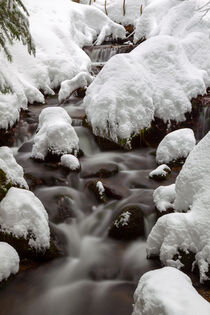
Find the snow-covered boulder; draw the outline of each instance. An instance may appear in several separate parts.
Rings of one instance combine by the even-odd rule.
[[[153,193],[153,199],[157,209],[161,212],[165,212],[169,209],[173,209],[174,207],[173,202],[174,204],[175,196],[176,196],[175,189],[175,184],[170,184],[172,185],[164,186],[159,186]]]
[[[48,249],[50,246],[50,232],[48,220],[48,215],[43,205],[39,199],[31,192],[27,190],[11,187],[8,192],[4,199],[0,203],[0,232],[2,233],[11,235],[16,238],[23,238],[27,240],[29,246],[37,251],[42,251]]]
[[[192,111],[191,99],[205,93],[207,88],[210,84],[210,41],[209,37],[210,25],[210,14],[203,15],[199,8],[205,0],[174,1],[168,0],[153,0],[145,2],[143,13],[139,19],[139,26],[136,31],[136,40],[146,37],[148,39],[130,53],[118,55],[111,58],[87,90],[87,95],[84,101],[88,118],[96,135],[104,137],[121,144],[129,144],[130,138],[139,133],[141,129],[150,127],[151,121],[156,117],[166,122],[173,120],[177,122],[185,121],[185,113]]]
[[[194,148],[189,155],[181,171],[176,180],[175,189],[176,193],[175,196],[174,207],[175,211],[189,211],[186,213],[176,213],[168,214],[160,218],[152,229],[147,241],[147,247],[148,257],[159,256],[163,264],[173,266],[179,268],[183,267],[182,253],[195,255],[194,260],[198,266],[200,273],[200,282],[209,279],[210,251],[210,213],[209,209],[210,201],[210,131]]]
[[[26,47],[17,41],[11,46],[8,44],[7,46],[13,58],[12,64],[7,59],[2,49],[0,52],[0,128],[6,128],[11,127],[19,117],[20,108],[25,108],[28,102],[44,102],[44,96],[40,90],[47,94],[54,94],[53,89],[58,88],[63,80],[70,80],[81,72],[88,72],[91,67],[91,63],[90,59],[82,49],[83,45],[90,45],[94,42],[99,45],[109,35],[115,38],[125,38],[125,30],[123,26],[115,23],[100,10],[92,6],[86,6],[78,4],[69,0],[38,0],[34,1],[26,0],[22,0],[29,13],[30,31],[36,47],[36,57],[29,55]],[[7,90],[11,90],[14,95],[1,93]]]
[[[44,160],[48,152],[57,155],[61,155],[71,153],[77,155],[79,148],[79,139],[74,129],[71,125],[72,121],[70,117],[64,109],[60,107],[49,107],[44,109],[43,109],[39,117],[38,133],[34,136],[34,144],[32,150],[32,157],[38,159]]]
[[[67,168],[68,168],[73,171],[81,169],[80,168],[80,164],[78,158],[71,154],[64,154],[63,156],[62,154],[61,161],[61,165]]]
[[[134,309],[132,315],[154,315],[158,314],[165,315],[195,315],[199,314],[206,315],[210,314],[210,304],[193,288],[191,280],[188,276],[174,268],[166,267],[161,269],[150,271],[143,275],[140,280],[137,288],[134,294]]]
[[[0,147],[0,201],[4,198],[7,192],[10,188],[14,186],[23,188],[28,189],[28,186],[23,176],[24,176],[23,170],[21,166],[17,163],[13,155],[13,154],[12,150],[8,147],[4,146],[5,147]]]
[[[158,166],[156,169],[149,173],[149,177],[153,179],[160,180],[166,179],[171,172],[171,169],[165,164],[161,164],[163,165]]]
[[[171,132],[165,136],[158,146],[156,153],[156,159],[157,163],[161,164],[162,163],[169,163],[177,160],[186,158],[195,146],[196,142],[193,130],[188,128],[182,128],[184,129],[179,129],[172,132]]]
[[[201,190],[208,190],[210,181],[210,131],[195,147],[191,152],[186,161],[179,175],[176,180],[176,192],[175,207],[176,211],[183,210],[187,211],[192,205],[193,201],[196,197],[196,194]]]
[[[110,0],[105,2],[105,0],[96,0],[98,1],[91,0],[91,5],[95,6],[108,15],[109,18],[116,22],[126,26],[131,25],[135,25],[136,20],[141,16],[142,11],[146,1],[144,0],[137,1],[135,0],[126,0],[124,4],[124,0]],[[80,0],[80,3],[85,4],[90,4],[90,0]]]
[[[129,146],[131,138],[139,134],[142,129],[149,128],[153,119],[156,117],[161,119],[165,122],[172,120],[179,122],[185,120],[185,113],[190,112],[192,107],[190,100],[200,94],[204,94],[209,81],[208,80],[207,72],[203,70],[206,57],[204,57],[204,48],[209,43],[210,50],[210,40],[201,36],[202,40],[190,34],[185,41],[169,36],[162,35],[148,39],[128,54],[121,54],[114,56],[109,60],[93,82],[87,89],[84,103],[88,120],[92,127],[94,134],[108,139],[122,145]],[[200,64],[195,67],[193,61],[188,59],[187,51],[190,50],[192,55],[196,55],[198,51],[192,50],[193,42],[197,43],[198,39],[201,48],[197,48],[203,56]],[[210,62],[205,64],[207,70]]]
[[[3,280],[7,279],[11,274],[16,274],[19,270],[19,264],[20,260],[18,254],[14,248],[8,244],[4,242],[0,242],[0,282]]]

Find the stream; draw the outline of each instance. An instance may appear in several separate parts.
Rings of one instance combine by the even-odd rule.
[[[49,215],[51,228],[55,233],[57,242],[61,244],[65,252],[65,256],[49,262],[28,264],[22,261],[20,272],[0,287],[0,315],[112,315],[128,315],[132,314],[133,294],[140,277],[146,272],[160,267],[160,260],[147,260],[146,255],[146,238],[156,220],[156,213],[152,199],[153,190],[159,186],[173,184],[181,168],[173,166],[172,172],[168,179],[160,183],[148,178],[149,172],[156,168],[154,147],[138,147],[129,152],[118,149],[107,150],[100,148],[90,130],[81,125],[85,114],[81,98],[74,96],[62,105],[72,118],[74,127],[80,140],[80,147],[85,154],[80,158],[81,172],[71,172],[63,168],[57,162],[38,162],[31,159],[32,140],[38,125],[38,116],[42,109],[48,106],[58,106],[57,96],[46,98],[46,105],[38,104],[30,105],[28,111],[22,114],[20,122],[13,129],[13,136],[11,141],[5,144],[12,146],[18,163],[24,168],[25,177],[31,189],[44,205]],[[143,218],[145,228],[143,236],[135,240],[125,241],[110,238],[108,234],[111,226],[116,218],[125,208],[130,206],[140,208]],[[93,72],[97,73],[109,58],[116,53],[127,52],[132,48],[130,44],[125,47],[102,47],[95,49],[85,48],[93,63]],[[199,116],[193,125],[198,141],[210,130],[210,108],[208,104],[201,108]],[[88,189],[88,183],[99,179],[110,192],[108,200],[104,203],[97,199],[94,193]]]

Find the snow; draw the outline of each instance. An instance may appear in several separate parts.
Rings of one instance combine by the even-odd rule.
[[[8,244],[4,242],[0,242],[0,282],[3,280],[7,279],[11,274],[16,274],[19,270],[19,264],[20,260],[18,254],[14,248]]]
[[[70,169],[74,171],[74,170],[78,170],[80,168],[80,164],[78,158],[71,154],[64,154],[63,156],[62,154],[61,161],[61,165]]]
[[[157,163],[161,164],[162,163],[169,163],[177,160],[182,158],[186,158],[195,146],[196,142],[193,130],[192,130],[188,128],[182,128],[184,129],[179,129],[172,132],[171,132],[165,136],[158,146],[156,153],[156,159]]]
[[[6,95],[0,94],[0,128],[3,129],[7,129],[13,126],[15,122],[19,119],[19,110],[17,96],[12,94],[8,94]]]
[[[209,228],[210,222],[210,211],[209,213],[210,198],[210,131],[194,148],[189,155],[181,171],[176,180],[175,187],[176,194],[175,195],[174,208],[177,212],[163,216],[157,221],[150,234],[147,241],[147,248],[148,256],[160,255],[160,259],[164,265],[170,265],[178,268],[182,268],[182,262],[179,257],[175,259],[175,256],[180,250],[186,253],[190,252],[195,254],[195,262],[198,266],[200,273],[200,281],[202,282],[208,279],[207,273],[210,263],[210,232]],[[154,198],[158,199],[158,194],[154,192]],[[186,213],[178,213],[178,211],[189,211]]]
[[[0,52],[0,91],[10,88],[14,95],[8,94],[4,95],[0,92],[0,101],[3,97],[4,102],[0,102],[0,126],[5,127],[12,126],[16,121],[18,117],[18,113],[21,108],[26,108],[28,102],[39,102],[43,103],[45,100],[44,95],[39,91],[41,90],[46,94],[54,94],[53,89],[58,88],[63,80],[70,80],[81,72],[89,72],[91,66],[91,62],[89,58],[81,48],[85,45],[91,45],[95,40],[98,45],[103,41],[106,35],[111,35],[115,38],[119,37],[124,38],[125,32],[123,26],[118,25],[112,21],[98,9],[92,6],[86,6],[72,2],[68,0],[38,0],[34,1],[28,0],[22,0],[29,13],[30,30],[36,47],[36,57],[29,55],[26,47],[16,41],[13,46],[7,45],[10,52],[13,57],[13,61],[11,64],[7,59],[2,49]]]
[[[151,38],[140,45],[128,54],[122,54],[112,57],[107,63],[87,90],[84,102],[88,119],[92,126],[94,134],[100,136],[107,138],[117,143],[126,138],[129,145],[130,138],[139,133],[139,129],[149,128],[154,117],[158,117],[165,122],[172,120],[179,122],[185,120],[185,113],[191,111],[191,105],[190,100],[200,94],[204,94],[207,86],[207,73],[195,67],[188,59],[185,49],[180,40],[165,35]],[[205,43],[200,43],[203,47],[208,41],[205,37]]]
[[[171,173],[171,169],[165,164],[161,164],[163,165],[158,166],[156,169],[149,173],[149,177],[152,178],[156,176],[162,177],[166,177],[168,173]]]
[[[21,187],[28,189],[28,185],[24,178],[24,174],[23,169],[16,161],[13,155],[13,153],[11,149],[9,147],[3,146],[4,147],[0,147],[0,169],[3,170],[7,177],[8,181],[12,181],[12,183]]]
[[[0,231],[11,234],[18,238],[22,237],[29,240],[28,245],[37,250],[41,250],[49,248],[50,244],[50,232],[48,222],[48,215],[43,205],[39,199],[31,192],[27,190],[18,188],[11,187],[7,194],[1,202],[0,205]]]
[[[118,143],[125,143],[129,146],[130,138],[139,133],[141,129],[150,128],[152,120],[156,117],[161,119],[166,123],[172,120],[180,122],[185,120],[185,114],[192,110],[191,99],[205,93],[207,88],[210,84],[210,41],[209,37],[210,23],[210,13],[203,18],[197,7],[204,1],[200,0],[181,1],[177,0],[150,0],[147,4],[139,21],[139,26],[136,31],[136,40],[146,36],[148,39],[128,54],[122,54],[112,57],[107,63],[94,81],[88,88],[84,102],[88,119],[92,126],[95,135],[101,136]]]
[[[172,185],[164,186],[159,186],[153,193],[153,199],[157,209],[161,212],[165,212],[168,209],[174,208],[174,205],[173,205],[175,198],[176,195],[175,190],[175,184],[170,184]]]
[[[120,226],[124,226],[128,225],[131,214],[129,211],[125,211],[127,212],[122,213],[119,218],[120,219],[117,219],[114,223],[114,224],[118,229]]]
[[[144,0],[126,0],[125,3],[125,16],[123,13],[123,0],[107,0],[106,3],[106,11],[105,8],[105,0],[91,0],[91,2],[92,6],[94,6],[98,8],[105,13],[107,12],[108,17],[114,21],[123,25],[134,25],[136,20],[140,17],[141,6],[145,7],[144,6],[146,1]],[[90,0],[80,0],[80,3],[87,4],[89,5],[90,1]]]
[[[89,84],[93,81],[93,78],[89,73],[85,72],[80,72],[80,73],[70,80],[66,80],[61,83],[61,87],[59,92],[59,96],[58,98],[60,103],[64,101],[70,97],[73,92],[80,88],[84,88],[86,89]]]
[[[102,199],[105,192],[104,186],[103,185],[101,181],[97,181],[96,186],[98,190],[100,196]]]
[[[195,147],[188,157],[179,175],[176,180],[176,191],[175,210],[183,210],[187,211],[190,207],[192,205],[193,199],[199,191],[201,189],[208,190],[209,186],[210,170],[210,131]]]
[[[161,269],[150,271],[143,275],[140,280],[137,288],[134,294],[134,309],[132,315],[151,315],[155,314],[168,315],[195,315],[199,314],[206,315],[210,314],[210,304],[193,288],[191,280],[188,276],[172,267],[166,267]]]
[[[44,160],[49,150],[54,154],[61,155],[70,153],[74,153],[76,155],[79,149],[79,139],[74,129],[71,125],[72,121],[70,117],[64,109],[60,107],[48,107],[43,109],[39,117],[38,133],[34,136],[34,144],[32,150],[32,157],[38,159]]]
[[[169,35],[177,37],[182,38],[186,37],[189,33],[209,33],[209,16],[207,15],[203,18],[203,12],[198,9],[209,2],[206,0],[190,0],[186,1],[174,0],[149,0],[144,8],[143,13],[139,18],[136,23],[135,36],[135,42],[143,38],[147,39],[154,36],[163,35]]]

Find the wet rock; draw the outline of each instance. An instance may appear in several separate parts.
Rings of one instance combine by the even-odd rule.
[[[53,215],[53,222],[60,223],[61,223],[68,219],[76,217],[73,211],[72,210],[72,199],[68,196],[62,196],[58,198],[57,203],[58,207],[57,208],[56,214]]]
[[[33,145],[33,141],[31,140],[32,141],[28,141],[23,144],[19,149],[18,152],[31,152],[32,150]]]
[[[127,191],[126,190],[123,186],[119,186],[118,184],[117,188],[115,185],[109,184],[108,184],[103,181],[103,185],[105,189],[106,195],[109,199],[115,199],[119,200],[122,199],[125,194],[126,196]]]
[[[150,178],[155,180],[158,181],[166,180],[169,176],[171,172],[171,170],[167,165],[163,164],[163,165],[158,166],[156,169],[151,172],[150,172],[149,176]]]
[[[50,244],[50,248],[45,250],[42,250],[38,251],[33,248],[29,246],[28,241],[29,240],[22,237],[18,238],[11,234],[0,232],[0,241],[5,242],[9,244],[16,249],[21,259],[24,258],[41,261],[46,261],[51,260],[61,255],[58,248],[55,245],[55,244],[51,238]]]
[[[166,211],[159,211],[155,206],[155,209],[157,213],[157,218],[159,218],[167,214],[169,214],[174,213],[174,209],[171,207],[167,208]]]
[[[85,178],[98,177],[103,178],[110,177],[118,173],[118,167],[116,163],[107,162],[108,163],[104,162],[100,163],[93,163],[95,164],[89,163],[84,163],[82,166],[81,178]]]
[[[121,213],[116,219],[113,223],[109,231],[109,237],[120,240],[127,240],[125,241],[136,239],[139,237],[144,236],[145,232],[144,223],[144,218],[141,211],[140,207],[136,206],[135,207],[131,206],[127,206],[129,207],[124,208]]]
[[[91,181],[86,184],[86,188],[95,195],[96,199],[100,201],[105,203],[106,202],[107,202],[106,190],[105,189],[103,186],[102,182],[97,180],[93,181]]]
[[[181,268],[182,271],[186,272],[190,272],[192,271],[193,263],[195,260],[195,254],[192,252],[186,252],[180,249],[178,250],[178,254],[174,256],[173,260],[179,260],[183,266]]]

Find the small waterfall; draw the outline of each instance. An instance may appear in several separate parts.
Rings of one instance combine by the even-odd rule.
[[[123,53],[127,53],[134,49],[137,46],[133,45],[102,45],[100,46],[87,46],[83,48],[84,50],[88,55],[93,63],[104,63],[108,61],[111,57],[117,54]]]
[[[118,45],[111,45],[91,46],[85,46],[83,49],[90,58],[92,62],[92,72],[96,75],[98,74],[108,60],[112,57],[117,54],[128,53],[133,50],[136,46],[131,43],[130,44]]]
[[[208,132],[210,129],[210,106],[202,106],[201,109],[198,121],[197,123],[195,135],[197,140],[201,140]]]

